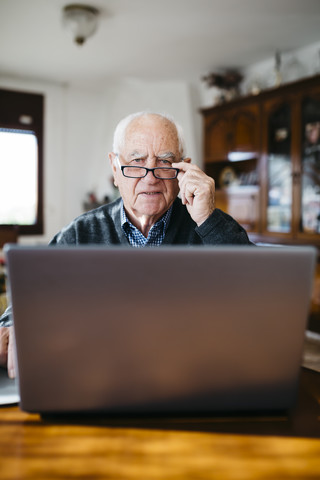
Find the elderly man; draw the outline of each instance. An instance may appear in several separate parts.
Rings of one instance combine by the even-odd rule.
[[[115,131],[113,149],[109,156],[115,184],[119,189],[121,198],[115,202],[101,207],[79,217],[54,237],[51,244],[79,244],[88,243],[111,244],[129,244],[136,247],[145,246],[158,246],[162,244],[250,244],[246,233],[241,226],[230,217],[215,207],[214,197],[215,193],[214,180],[208,176],[195,165],[191,164],[189,158],[184,158],[184,142],[181,130],[169,117],[157,114],[145,113],[137,113],[127,117],[119,123]],[[177,198],[180,190],[181,200]]]
[[[115,184],[119,189],[121,198],[112,203],[83,214],[62,230],[51,240],[51,245],[66,244],[101,244],[110,245],[123,244],[135,247],[152,246],[159,246],[163,244],[211,245],[226,244],[251,244],[244,229],[232,218],[215,207],[215,187],[214,180],[208,176],[188,158],[184,157],[184,141],[181,129],[170,117],[158,114],[141,112],[127,117],[120,122],[115,130],[113,149],[109,156]],[[8,359],[9,376],[15,376],[12,355],[12,337],[10,323],[8,310],[0,320],[0,364],[5,365]],[[180,191],[181,200],[177,197]]]

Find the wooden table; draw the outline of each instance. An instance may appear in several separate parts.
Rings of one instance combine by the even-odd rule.
[[[77,417],[42,419],[39,415],[23,413],[17,406],[0,408],[0,480],[41,479],[140,479],[218,479],[228,480],[251,479],[320,479],[320,374],[307,369],[302,369],[298,403],[291,416],[183,418],[137,418]]]

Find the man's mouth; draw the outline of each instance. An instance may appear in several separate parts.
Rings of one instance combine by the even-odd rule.
[[[140,195],[146,195],[151,196],[158,195],[162,192],[157,191],[154,191],[150,192],[141,192]]]

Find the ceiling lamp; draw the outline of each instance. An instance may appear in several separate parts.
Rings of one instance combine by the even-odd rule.
[[[99,10],[91,6],[80,4],[71,4],[63,7],[63,22],[65,26],[68,30],[72,32],[75,43],[79,45],[83,45],[87,38],[93,35],[97,28],[98,22]]]

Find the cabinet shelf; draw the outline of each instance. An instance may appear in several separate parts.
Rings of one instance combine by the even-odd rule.
[[[218,161],[205,164],[205,170],[207,174],[215,179],[216,184],[216,188],[223,188],[235,186],[257,185],[258,181],[258,169],[257,171],[258,161],[257,157],[253,159],[235,162],[225,161]]]

